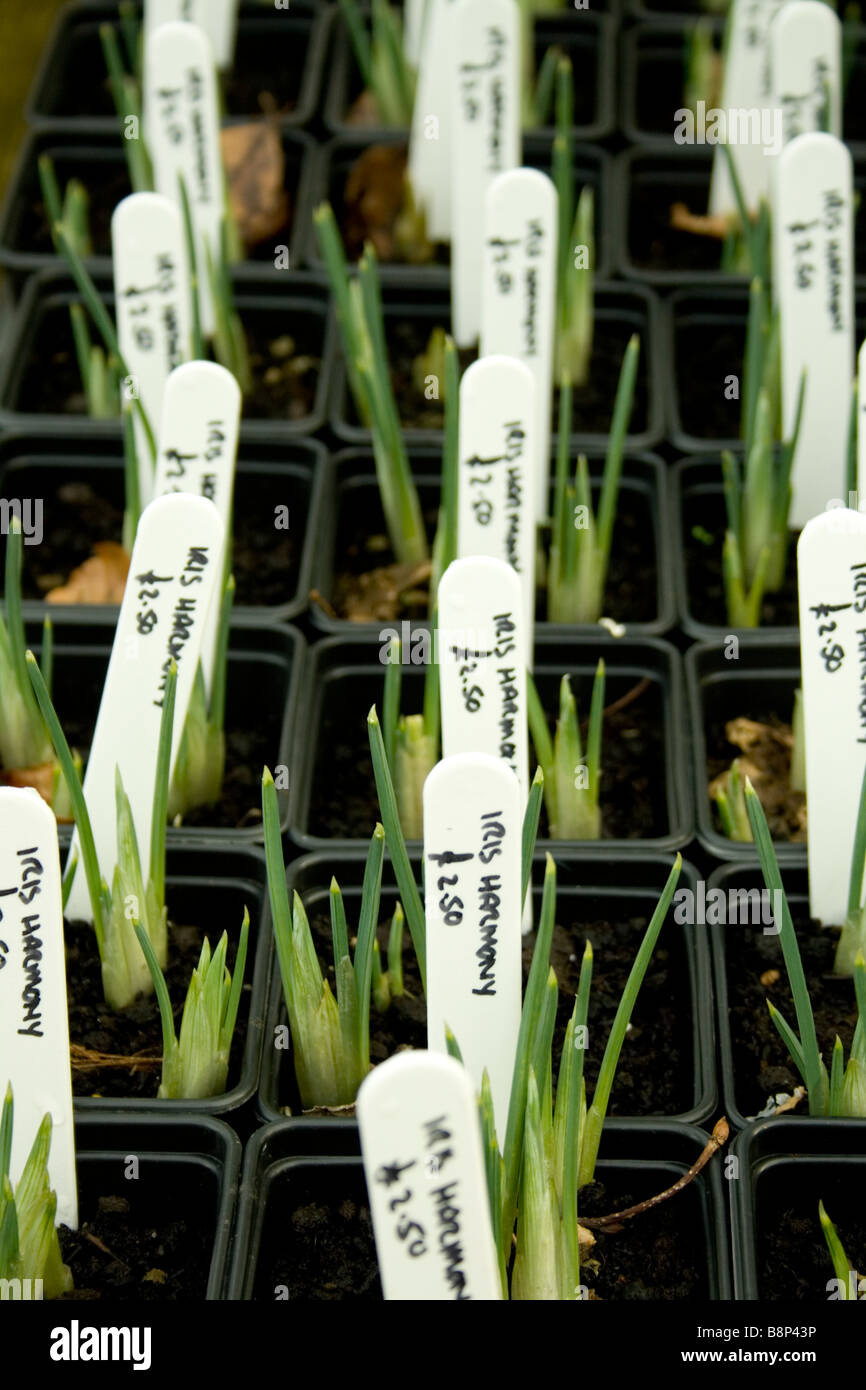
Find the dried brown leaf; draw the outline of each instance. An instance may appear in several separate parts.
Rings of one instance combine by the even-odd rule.
[[[110,541],[99,541],[94,544],[94,554],[72,572],[67,583],[50,591],[46,597],[47,602],[58,604],[121,604],[129,568],[130,557],[121,545]]]

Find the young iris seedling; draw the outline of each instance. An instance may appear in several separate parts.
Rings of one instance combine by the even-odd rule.
[[[544,775],[544,795],[550,839],[573,840],[599,839],[601,835],[601,814],[599,804],[602,726],[604,709],[605,663],[600,659],[594,676],[585,756],[578,722],[576,705],[568,675],[563,675],[560,686],[559,712],[554,740],[550,737],[546,716],[531,674],[527,676],[528,718],[530,731],[537,758]]]
[[[823,1201],[819,1201],[819,1219],[836,1278],[837,1288],[836,1297],[841,1301],[856,1300],[861,1297],[860,1291],[863,1281],[849,1260],[835,1227],[824,1206]]]
[[[584,455],[579,455],[573,484],[568,477],[572,387],[566,377],[560,389],[558,440],[547,586],[547,620],[562,623],[594,623],[601,617],[621,478],[625,442],[633,405],[641,340],[634,334],[628,344],[621,368],[605,461],[598,514],[593,512],[588,463]]]
[[[347,28],[352,47],[365,87],[375,100],[379,123],[384,126],[407,127],[411,125],[417,75],[405,55],[400,18],[385,0],[372,0],[369,30],[356,0],[338,0]]]
[[[834,962],[834,973],[849,976],[855,974],[855,966],[858,955],[866,956],[866,900],[863,895],[864,864],[866,860],[866,770],[864,770],[851,863],[846,918],[838,941]]]
[[[225,1091],[231,1047],[244,979],[248,943],[249,915],[245,907],[233,976],[226,966],[228,938],[224,931],[213,954],[208,937],[204,939],[197,967],[193,970],[184,1005],[179,1038],[175,1033],[173,1011],[164,975],[148,937],[138,924],[134,923],[137,937],[151,973],[160,1011],[163,1037],[162,1077],[158,1093],[159,1099],[196,1099],[217,1095]]]
[[[406,715],[399,713],[402,682],[402,657],[400,641],[392,640],[385,670],[382,729],[385,749],[395,788],[398,809],[405,835],[411,839],[421,839],[423,822],[422,800],[423,786],[427,776],[439,759],[440,730],[439,666],[431,660],[425,667],[423,713]]]
[[[719,813],[723,834],[736,842],[752,842],[753,836],[745,798],[745,773],[740,759],[735,759],[726,774],[717,781],[712,794]],[[805,729],[803,713],[802,689],[798,688],[795,694],[792,721],[793,738],[790,761],[789,782],[791,790],[805,792]]]
[[[198,666],[173,772],[168,805],[168,816],[171,821],[197,807],[210,806],[217,803],[221,795],[225,765],[225,709],[227,685],[229,628],[235,590],[235,580],[229,575],[223,590],[210,696],[208,697],[202,665]]]
[[[858,1010],[858,1018],[847,1066],[841,1040],[836,1036],[829,1076],[818,1046],[814,1017],[794,926],[763,809],[751,783],[747,780],[745,790],[746,805],[766,887],[769,891],[781,895],[770,900],[782,903],[779,937],[794,1003],[798,1032],[794,1031],[776,1008],[768,1001],[770,1015],[804,1081],[808,1095],[810,1114],[817,1116],[866,1116],[866,960],[859,949],[853,962],[853,977]]]
[[[281,842],[276,791],[271,773],[265,768],[262,780],[262,802],[269,894],[284,994],[294,1050],[295,1070],[303,1108],[351,1105],[370,1064],[369,1022],[384,847],[384,830],[377,824],[371,839],[365,869],[354,958],[350,953],[348,929],[342,895],[335,879],[331,881],[330,899],[336,999],[322,973],[303,902],[296,891],[290,905]]]
[[[558,197],[558,255],[555,335],[555,379],[561,383],[565,377],[571,385],[582,386],[588,379],[593,343],[594,312],[595,218],[593,189],[588,185],[583,188],[575,206],[574,158],[572,133],[573,119],[573,78],[570,60],[563,56],[558,59],[556,90],[556,133],[553,145],[552,174]]]
[[[142,924],[161,968],[165,967],[167,955],[167,912],[165,904],[165,866],[166,826],[172,732],[178,671],[173,659],[168,674],[160,725],[152,807],[150,860],[146,874],[140,855],[132,812],[118,769],[116,774],[117,860],[110,889],[100,870],[91,823],[80,778],[41,672],[31,651],[26,654],[29,676],[68,789],[80,842],[80,856],[86,879],[100,959],[105,1000],[112,1009],[122,1010],[139,995],[153,992],[150,971],[135,934],[133,921]],[[79,865],[77,859],[67,868],[64,880],[64,903]]]
[[[48,1113],[43,1117],[20,1178],[13,1191],[10,1176],[14,1108],[11,1084],[7,1086],[0,1121],[0,1301],[13,1297],[9,1281],[41,1281],[43,1299],[55,1299],[73,1289],[71,1270],[63,1263],[55,1221],[57,1204],[56,1194],[51,1190],[48,1168],[53,1121]]]

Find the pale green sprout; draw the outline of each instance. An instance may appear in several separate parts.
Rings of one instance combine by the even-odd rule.
[[[411,839],[421,839],[423,823],[423,787],[427,776],[439,760],[440,731],[439,668],[431,659],[425,667],[423,713],[406,715],[400,713],[400,698],[402,682],[402,653],[400,641],[392,639],[384,680],[382,732],[388,764],[392,774],[400,819],[405,835]]]
[[[559,422],[549,564],[547,580],[547,620],[562,623],[595,623],[601,617],[616,515],[626,436],[633,408],[640,347],[638,335],[631,336],[621,368],[605,460],[598,513],[594,514],[587,458],[580,454],[573,483],[568,478],[572,390],[567,377],[562,380],[559,402]]]
[[[753,838],[745,800],[745,780],[739,759],[734,759],[725,780],[718,783],[715,792],[715,801],[721,820],[723,833],[734,842],[751,842]]]
[[[864,864],[866,860],[866,770],[864,768],[851,861],[846,917],[837,945],[834,963],[834,974],[849,976],[855,974],[855,965],[858,955],[866,955],[866,900],[863,895]]]
[[[796,935],[765,816],[757,794],[747,778],[745,790],[746,803],[766,887],[772,893],[781,895],[770,900],[782,904],[779,938],[795,1008],[797,1033],[768,999],[770,1015],[806,1086],[811,1116],[866,1117],[866,963],[862,951],[858,950],[853,962],[853,979],[859,1017],[846,1066],[842,1041],[836,1036],[829,1075],[819,1049],[812,1008]]]
[[[235,590],[235,580],[229,575],[223,591],[210,697],[207,693],[202,666],[198,666],[173,772],[168,805],[168,818],[172,821],[196,807],[215,805],[221,794],[225,765],[225,721],[229,628]]]
[[[595,218],[593,189],[589,186],[584,187],[575,205],[573,138],[573,81],[570,59],[561,55],[557,65],[556,133],[553,144],[552,175],[558,198],[558,252],[555,342],[555,379],[560,382],[565,376],[572,385],[583,386],[588,379],[593,343],[594,312]]]
[[[838,1297],[840,1301],[858,1300],[861,1278],[849,1260],[835,1227],[824,1206],[823,1201],[819,1201],[819,1219],[839,1288]]]
[[[374,459],[387,530],[398,563],[418,566],[428,558],[428,548],[420,502],[410,467],[390,377],[380,289],[375,252],[368,244],[358,266],[358,278],[351,278],[331,205],[322,203],[314,212],[314,222],[335,302],[342,339],[349,383],[360,419],[372,431]]]
[[[338,0],[345,21],[356,60],[366,88],[375,98],[379,118],[382,126],[405,127],[411,125],[417,74],[406,58],[403,44],[401,20],[392,7],[383,0],[372,0],[369,31],[357,0]]]
[[[341,890],[332,878],[330,900],[336,999],[322,973],[303,902],[297,891],[289,904],[281,842],[276,791],[270,772],[265,768],[262,780],[262,803],[269,892],[280,970],[294,1051],[295,1071],[303,1108],[350,1106],[370,1066],[369,1022],[384,847],[384,830],[377,824],[371,839],[365,869],[354,958],[350,952],[348,929]]]
[[[563,675],[560,685],[559,712],[554,739],[550,737],[546,715],[532,677],[527,674],[528,721],[537,759],[544,775],[544,795],[550,839],[559,840],[595,840],[601,837],[601,815],[599,803],[602,727],[604,709],[605,663],[600,658],[594,675],[586,749],[581,740],[576,704],[568,675]]]
[[[5,619],[0,615],[0,758],[6,771],[38,767],[52,760],[52,744],[28,677],[26,659],[26,640],[21,604],[22,533],[19,519],[13,516],[8,534],[5,561]],[[43,637],[43,653],[47,650],[49,668],[51,663],[52,637],[51,626],[48,622]]]
[[[48,1168],[52,1131],[52,1120],[49,1112],[44,1115],[19,1180],[13,1191],[10,1175],[14,1109],[11,1083],[7,1087],[0,1117],[0,1301],[16,1297],[7,1281],[17,1280],[42,1281],[42,1298],[51,1300],[71,1291],[74,1283],[69,1268],[63,1263],[55,1221],[57,1204],[56,1193],[51,1189]]]
[[[791,757],[789,777],[790,786],[793,790],[805,793],[806,787],[805,754],[805,721],[802,686],[795,691],[792,724],[793,743]]]
[[[99,32],[116,112],[124,127],[123,147],[133,192],[150,191],[154,188],[153,168],[143,135],[143,110],[141,88],[141,46],[137,23],[129,6],[120,5],[121,33],[125,51],[125,60],[113,24],[101,23]],[[136,121],[137,136],[127,135],[129,119]]]
[[[386,962],[387,968],[383,971],[378,938],[374,939],[373,949],[372,980],[373,1001],[379,1013],[386,1013],[393,999],[401,996],[405,993],[403,976],[402,957],[405,921],[402,905],[398,902],[392,915],[389,931]]]
[[[167,914],[165,899],[166,816],[170,768],[171,740],[176,695],[177,667],[173,660],[168,673],[161,715],[152,807],[150,860],[146,870],[142,864],[132,812],[118,768],[116,775],[117,861],[110,890],[100,870],[92,828],[80,777],[35,656],[27,651],[26,660],[32,686],[50,734],[68,790],[79,838],[81,862],[84,868],[102,970],[105,1000],[114,1011],[126,1008],[139,995],[151,994],[153,986],[149,969],[136,937],[133,922],[139,922],[148,936],[160,966],[164,969],[167,957]],[[77,859],[67,870],[64,886],[64,902],[79,864]]]
[[[248,945],[249,915],[245,907],[233,976],[226,964],[228,937],[223,933],[213,954],[207,936],[203,941],[199,961],[192,973],[184,1005],[179,1036],[175,1033],[173,1011],[164,975],[148,937],[136,922],[136,934],[151,973],[160,1011],[163,1039],[162,1077],[158,1093],[158,1099],[199,1099],[221,1094],[226,1088],[230,1053],[243,984]]]

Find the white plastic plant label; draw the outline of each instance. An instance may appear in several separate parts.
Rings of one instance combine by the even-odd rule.
[[[115,768],[119,769],[132,811],[142,864],[149,862],[153,783],[164,694],[172,659],[178,666],[171,760],[173,768],[180,742],[212,600],[220,601],[225,530],[214,503],[185,493],[157,497],[141,514],[83,785],[101,873],[110,885],[117,858],[115,799]],[[69,853],[80,858],[66,909],[69,918],[93,919],[76,833]]]
[[[499,174],[516,167],[520,161],[520,21],[517,0],[457,0],[453,17],[451,63],[452,140],[451,151],[452,205],[452,330],[458,347],[469,347],[479,340],[481,324],[481,278],[478,270],[484,231],[485,198],[490,182]]]
[[[532,372],[536,387],[536,431],[534,503],[536,517],[540,522],[549,512],[549,483],[558,201],[555,187],[550,177],[534,169],[517,168],[498,175],[488,186],[485,203],[481,282],[482,290],[480,356],[498,353],[521,359]]]
[[[185,183],[194,230],[202,330],[208,337],[214,333],[215,319],[207,268],[207,247],[216,265],[221,255],[221,231],[225,207],[225,185],[219,138],[219,124],[215,66],[212,49],[206,34],[196,24],[176,22],[162,25],[148,37],[145,52],[145,93],[146,133],[153,166],[156,191],[180,204],[179,179]]]
[[[155,492],[157,496],[181,492],[208,498],[216,507],[224,526],[227,543],[231,534],[233,492],[241,407],[241,394],[237,381],[231,373],[217,363],[194,361],[179,367],[166,382],[160,429]],[[218,600],[212,605],[202,646],[202,662],[206,687],[210,693],[219,630],[220,604]],[[226,562],[224,552],[219,558],[220,567]]]
[[[500,1301],[502,1292],[493,1237],[476,1096],[467,1071],[454,1058],[420,1050],[400,1052],[376,1067],[358,1089],[357,1108],[362,1154],[384,1296],[387,1301]]]
[[[779,158],[774,201],[774,276],[780,324],[784,438],[792,437],[802,371],[806,371],[804,405],[792,476],[793,494],[791,525],[797,528],[826,507],[829,498],[841,495],[845,482],[855,347],[853,256],[853,172],[851,154],[842,142],[828,134],[810,133],[789,142]]]
[[[826,925],[842,925],[845,920],[851,860],[866,750],[866,514],[840,506],[834,506],[806,523],[798,543],[798,571],[808,833],[810,914]]]
[[[858,358],[857,407],[857,468],[856,483],[858,498],[857,505],[866,507],[866,340],[860,347]]]
[[[467,557],[486,555],[505,561],[516,571],[520,579],[523,602],[523,629],[531,643],[535,611],[535,528],[536,400],[535,383],[530,369],[514,357],[493,355],[478,360],[466,369],[460,383],[458,500],[458,556]],[[531,665],[531,645],[526,658]]]
[[[432,241],[449,241],[452,235],[451,216],[451,178],[452,116],[450,100],[450,78],[453,18],[458,0],[427,0],[409,145],[408,168],[415,198],[425,211],[427,232]]]
[[[821,0],[787,0],[770,24],[769,39],[771,83],[771,106],[782,111],[782,139],[784,145],[803,133],[824,131],[841,137],[841,25],[834,9]]]
[[[479,1093],[485,1069],[489,1075],[497,1133],[504,1140],[521,1013],[522,959],[521,846],[523,810],[517,777],[500,759],[484,754],[462,754],[442,759],[427,777],[423,788],[425,901],[427,936],[427,992],[428,1048],[446,1053],[446,1027],[456,1038],[464,1063]]]
[[[526,636],[523,626],[523,604],[519,575],[504,561],[486,556],[454,560],[443,576],[438,589],[438,617],[442,747],[444,758],[454,754],[482,752],[503,760],[517,776],[521,792],[521,805],[525,806],[528,796],[528,739],[526,685]]]
[[[403,26],[403,45],[406,58],[411,65],[417,68],[421,55],[425,21],[425,11],[428,7],[423,0],[405,0]]]
[[[722,114],[721,142],[729,146],[747,208],[756,211],[761,198],[769,196],[771,155],[780,153],[782,138],[782,111],[773,107],[769,55],[769,27],[785,0],[732,0],[728,20],[728,35],[720,109]],[[737,214],[738,208],[726,157],[719,144],[714,152],[709,208],[710,215]]]
[[[181,214],[176,202],[157,193],[143,192],[129,195],[116,205],[111,225],[117,332],[120,348],[131,375],[123,389],[137,393],[157,439],[165,382],[172,371],[191,356],[191,286]],[[141,503],[146,506],[154,494],[154,465],[138,412],[133,413]]]
[[[53,1125],[49,1165],[50,1180],[57,1197],[57,1222],[78,1227],[77,1193],[60,866],[56,819],[50,807],[34,789],[0,788],[0,1107],[10,1082],[13,1090],[14,1118],[10,1173],[13,1187],[19,1178],[44,1115],[51,1113]]]
[[[145,35],[146,39],[162,25],[176,20],[195,24],[205,32],[212,46],[215,60],[219,69],[229,69],[233,64],[237,24],[238,0],[145,0]]]

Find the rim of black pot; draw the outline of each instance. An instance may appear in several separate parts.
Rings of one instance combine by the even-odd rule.
[[[296,628],[285,623],[248,621],[243,616],[234,615],[231,622],[228,660],[238,662],[244,657],[266,659],[269,664],[288,666],[285,698],[277,747],[278,756],[271,767],[291,767],[290,754],[300,721],[298,700],[302,687],[307,654],[307,642]],[[84,656],[109,663],[112,643],[105,628],[93,623],[85,606],[59,605],[54,616],[54,667],[65,658]],[[264,842],[263,828],[260,822],[248,827],[222,827],[168,826],[167,841],[169,848],[175,843],[229,850],[231,846],[251,848]],[[285,833],[288,824],[289,790],[277,788],[281,833]],[[41,624],[27,622],[27,642],[37,656],[41,653]]]
[[[671,1116],[650,1115],[621,1117],[638,1126],[653,1125],[660,1117],[686,1124],[702,1124],[712,1115],[718,1104],[715,1064],[715,1025],[707,929],[700,924],[682,928],[691,1008],[691,1035],[693,1070],[692,1105],[686,1110]],[[594,861],[588,853],[578,866],[571,861],[562,864],[557,889],[557,900],[578,899],[590,894],[606,900],[652,899],[657,887],[660,894],[674,861],[672,855],[647,853],[616,864],[612,860]],[[332,875],[336,876],[348,903],[357,902],[366,858],[361,850],[344,854],[314,853],[292,861],[287,870],[287,884],[290,900],[294,892],[325,895]],[[282,1121],[314,1134],[333,1123],[356,1128],[355,1118],[303,1114],[287,1116],[278,1104],[280,1071],[290,1053],[267,1045],[263,1051],[257,1109],[264,1123]],[[272,957],[264,1035],[269,1041],[285,1017],[281,976],[276,956]],[[684,859],[678,886],[694,893],[699,875],[693,864]],[[542,858],[536,856],[534,894],[540,903]],[[565,875],[576,868],[581,872],[580,883],[563,881]],[[670,908],[667,921],[671,930],[678,927]],[[396,885],[388,884],[386,892],[398,898]],[[412,853],[413,866],[418,870],[420,855]],[[340,1129],[341,1143],[349,1131]],[[649,881],[657,870],[658,884]]]
[[[299,437],[291,437],[278,445],[272,441],[244,442],[239,449],[237,478],[242,488],[244,476],[285,477],[307,487],[303,543],[297,567],[297,581],[294,594],[287,602],[275,606],[234,604],[234,615],[256,623],[286,622],[299,619],[306,613],[316,560],[325,494],[327,450],[321,441]],[[107,439],[75,440],[75,454],[58,452],[56,437],[43,438],[26,430],[9,430],[0,439],[0,493],[5,492],[7,481],[18,465],[37,470],[44,467],[73,472],[79,482],[82,472],[110,472],[119,476],[122,485],[123,461],[119,440],[115,450]],[[116,626],[119,609],[117,604],[76,605],[83,618]],[[46,616],[55,617],[58,607],[33,599],[26,599],[21,603],[24,619],[42,621]],[[275,456],[283,450],[289,455],[284,461]],[[275,455],[264,459],[254,457],[260,452]]]
[[[733,633],[741,643],[763,644],[767,639],[795,643],[799,642],[799,626],[763,626],[748,628],[708,624],[693,618],[691,610],[689,575],[686,559],[684,508],[685,497],[691,482],[696,492],[719,492],[721,513],[724,517],[724,499],[720,457],[704,453],[679,460],[669,472],[673,546],[673,563],[678,623],[688,638],[701,642],[717,644]],[[736,454],[742,458],[741,444]]]
[[[120,419],[94,420],[83,414],[36,414],[17,409],[17,401],[40,316],[49,310],[82,301],[69,274],[63,268],[47,267],[28,277],[13,315],[0,341],[0,427],[67,438],[85,435],[119,440],[123,437]],[[310,275],[286,271],[276,282],[270,274],[236,284],[235,302],[242,317],[245,310],[284,314],[287,328],[294,312],[315,318],[321,331],[321,359],[312,412],[299,419],[241,419],[240,436],[242,442],[255,439],[277,441],[290,435],[310,435],[318,431],[325,421],[332,367],[337,344],[336,323],[321,285]],[[111,309],[115,298],[109,281],[100,276],[96,283],[104,303]],[[275,294],[276,286],[287,288],[285,297]]]
[[[330,197],[333,165],[344,156],[357,157],[373,143],[389,146],[406,146],[408,137],[405,131],[385,130],[378,132],[374,141],[367,132],[346,130],[320,145],[310,162],[310,175],[306,183],[309,211],[304,219],[305,235],[300,247],[302,263],[327,281],[325,264],[319,252],[317,236],[312,215],[314,208]],[[616,219],[611,193],[613,160],[603,148],[576,141],[574,149],[574,168],[578,187],[591,180],[595,189],[595,200],[597,280],[604,281],[612,274],[615,262],[612,228]],[[436,265],[415,267],[384,262],[377,265],[382,284],[394,282],[402,287],[421,287],[438,286],[450,291],[451,271],[450,266]],[[533,132],[523,136],[522,157],[526,166],[549,172],[552,141]]]
[[[75,1116],[76,1146],[83,1153],[114,1158],[122,1165],[131,1151],[140,1156],[150,1153],[155,1161],[171,1160],[178,1154],[197,1158],[217,1173],[219,1193],[214,1223],[214,1242],[206,1294],[207,1301],[225,1299],[231,1247],[231,1235],[237,1202],[242,1160],[242,1144],[235,1132],[222,1120],[179,1107],[173,1114],[130,1114],[117,1111],[77,1112]]]
[[[677,622],[673,567],[674,534],[671,528],[666,466],[658,455],[648,452],[629,453],[623,464],[622,489],[642,499],[650,513],[656,569],[656,616],[651,620],[620,625],[629,637],[665,636]],[[332,596],[338,525],[343,494],[355,488],[377,486],[372,453],[366,449],[345,449],[329,457],[324,466],[324,502],[321,513],[323,523],[320,542],[317,546],[311,588],[326,601]],[[310,623],[324,634],[371,638],[388,624],[373,622],[358,622],[332,617],[315,601],[310,606]],[[417,485],[436,490],[440,485],[441,449],[429,445],[413,448],[410,464]],[[598,636],[599,624],[564,624],[542,621],[535,624],[536,638],[548,635]],[[590,449],[591,479],[600,481],[603,453]],[[429,627],[429,622],[411,621],[410,627]],[[555,455],[551,458],[551,478],[555,464]]]
[[[84,115],[72,116],[44,109],[47,92],[57,79],[64,63],[65,50],[72,41],[75,27],[117,17],[117,6],[98,0],[78,0],[78,4],[65,6],[56,16],[28,94],[23,114],[28,125],[35,128],[46,128],[59,125],[68,132],[77,130],[119,132],[119,121],[115,115]],[[277,9],[278,21],[294,30],[304,27],[309,33],[297,102],[293,112],[273,118],[282,129],[299,128],[312,122],[318,110],[325,56],[333,18],[332,9],[312,4],[306,9],[304,0],[292,0],[291,13],[281,14]],[[258,4],[241,1],[238,19],[239,32],[249,29],[251,22],[260,28],[275,16]],[[263,114],[248,111],[231,118],[233,122],[240,122]]]
[[[665,356],[660,350],[663,339],[663,306],[657,295],[646,286],[607,281],[595,285],[596,311],[595,322],[632,320],[632,332],[641,331],[641,361],[645,366],[646,395],[647,399],[646,427],[642,432],[626,435],[625,447],[630,453],[653,449],[665,435],[665,393],[668,384],[659,378],[667,376]],[[450,323],[450,304],[446,288],[426,282],[424,287],[395,278],[382,284],[386,326],[389,317]],[[372,433],[354,421],[335,307],[331,304],[331,325],[335,349],[328,414],[331,431],[341,442],[369,447]],[[402,435],[409,450],[420,444],[441,444],[441,430],[402,427]],[[570,448],[588,447],[605,449],[608,441],[607,433],[575,432],[570,435]],[[551,437],[554,445],[558,436],[554,427]],[[640,330],[635,322],[642,319]]]
[[[592,33],[587,45],[595,50],[596,93],[595,108],[592,121],[572,127],[576,139],[587,141],[601,141],[612,135],[616,126],[614,87],[616,25],[611,14],[586,10],[581,16],[581,26]],[[352,70],[355,61],[345,24],[338,15],[334,22],[330,80],[325,89],[323,109],[324,124],[329,133],[341,135],[360,130],[345,120],[350,98]],[[544,36],[534,47],[565,46],[570,49],[579,46],[584,38],[566,10],[535,14],[535,24],[553,32],[545,43]],[[381,143],[383,138],[394,134],[394,127],[370,126],[362,129],[368,143]],[[554,138],[555,129],[551,124],[525,131],[526,135]]]
[[[649,839],[607,839],[595,842],[538,841],[537,853],[551,852],[556,858],[571,859],[590,847],[594,858],[626,857],[648,851],[672,852],[690,843],[694,829],[691,780],[685,747],[686,705],[680,654],[669,642],[659,638],[614,638],[608,635],[575,638],[570,632],[540,636],[536,647],[534,673],[560,675],[580,666],[590,678],[599,657],[605,657],[608,677],[628,674],[639,680],[646,676],[657,685],[662,704],[667,827],[664,833]],[[321,707],[320,684],[323,676],[330,678],[344,674],[379,676],[385,668],[375,657],[383,646],[336,635],[314,643],[309,649],[300,701],[306,717],[302,728],[299,720],[292,752],[288,835],[302,851],[340,852],[366,845],[366,840],[327,838],[311,834],[307,828]]]
[[[655,145],[680,152],[683,148],[673,144],[673,129],[667,134],[644,129],[640,124],[637,106],[639,61],[646,56],[642,44],[664,46],[676,48],[675,40],[680,40],[680,55],[683,60],[683,76],[685,80],[685,39],[687,31],[701,25],[708,25],[716,39],[722,35],[724,25],[721,17],[697,11],[693,15],[683,14],[676,18],[661,16],[651,22],[643,22],[626,26],[622,35],[621,60],[621,130],[627,141],[637,145]],[[638,5],[634,7],[639,14],[642,8]],[[681,105],[685,105],[684,92]]]
[[[239,890],[248,894],[250,911],[250,944],[246,976],[250,986],[246,1037],[237,1082],[228,1090],[215,1096],[198,1099],[168,1100],[155,1097],[74,1097],[75,1116],[120,1112],[135,1117],[154,1114],[172,1118],[178,1112],[199,1116],[226,1116],[241,1109],[258,1092],[273,943],[264,849],[242,842],[235,846],[205,844],[191,838],[178,835],[167,840],[166,892],[204,882],[210,889]],[[70,836],[68,830],[62,837],[65,849]],[[202,923],[202,930],[208,934],[208,923]]]
[[[226,1297],[234,1301],[249,1301],[252,1296],[267,1197],[273,1179],[282,1174],[318,1168],[357,1173],[361,1166],[356,1128],[352,1146],[338,1155],[332,1151],[316,1154],[305,1145],[300,1150],[295,1146],[298,1133],[285,1122],[270,1124],[258,1130],[246,1147]],[[646,1170],[647,1165],[684,1174],[706,1145],[707,1133],[696,1126],[669,1119],[639,1126],[627,1120],[611,1119],[604,1123],[598,1169]],[[707,1243],[707,1282],[711,1301],[728,1300],[731,1295],[727,1222],[727,1214],[717,1160],[707,1166],[695,1181]]]
[[[714,859],[758,864],[757,851],[753,843],[730,840],[717,829],[707,789],[707,752],[704,691],[707,687],[730,681],[744,681],[748,678],[791,683],[794,689],[799,683],[799,644],[774,635],[768,629],[761,640],[741,643],[738,657],[727,661],[730,670],[725,670],[725,642],[695,643],[685,652],[685,674],[692,750],[697,833],[698,842]],[[774,841],[773,846],[779,864],[803,864],[806,858],[806,842]]]
[[[65,269],[65,261],[53,250],[39,252],[20,247],[21,202],[32,197],[32,190],[39,188],[36,161],[41,153],[51,152],[55,159],[67,152],[70,157],[109,168],[126,166],[121,141],[113,131],[106,135],[98,131],[69,132],[64,125],[60,128],[42,127],[31,130],[24,137],[0,207],[0,265],[13,275],[14,282],[20,284],[26,276],[47,268]],[[284,152],[298,151],[298,180],[290,195],[291,225],[288,250],[291,270],[300,266],[310,199],[309,190],[316,144],[311,135],[300,130],[280,129],[279,133]],[[240,284],[258,280],[279,281],[286,273],[264,259],[249,256],[231,268],[233,279]],[[112,256],[103,254],[87,257],[84,263],[91,277],[112,276]]]
[[[729,1184],[734,1278],[734,1298],[738,1300],[760,1300],[756,1252],[756,1231],[757,1179],[769,1168],[780,1162],[797,1165],[811,1159],[830,1163],[863,1166],[866,1161],[864,1121],[844,1118],[822,1119],[805,1117],[796,1118],[796,1131],[791,1130],[791,1117],[765,1119],[737,1134],[732,1147],[732,1154],[745,1171]],[[833,1276],[833,1270],[828,1253],[827,1266],[828,1280]],[[817,1209],[814,1219],[818,1227]]]

